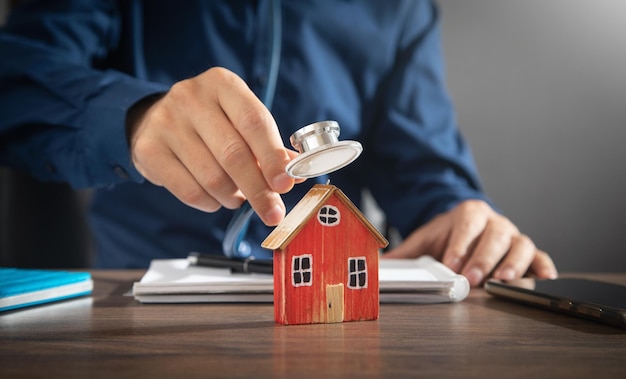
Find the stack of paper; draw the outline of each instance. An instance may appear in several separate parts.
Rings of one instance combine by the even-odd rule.
[[[273,302],[273,276],[265,274],[245,274],[233,273],[228,269],[191,266],[186,259],[172,259],[170,260],[153,260],[149,269],[140,282],[134,283],[133,292],[135,299],[143,303],[184,303],[207,302]],[[457,274],[430,256],[424,256],[417,259],[380,259],[379,268],[380,302],[425,303],[450,302],[462,301],[468,294],[470,287],[466,277]]]
[[[84,272],[70,272],[54,270],[44,270],[9,268],[0,268],[0,311],[4,311],[76,297],[91,294],[93,287],[90,273]]]

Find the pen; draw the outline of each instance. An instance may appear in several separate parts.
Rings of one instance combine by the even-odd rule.
[[[219,268],[230,268],[232,272],[249,273],[254,273],[273,274],[273,260],[259,260],[252,258],[240,259],[242,258],[229,258],[221,255],[205,254],[197,252],[190,252],[187,258],[188,262],[192,265]]]

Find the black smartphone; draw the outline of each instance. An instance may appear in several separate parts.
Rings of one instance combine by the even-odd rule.
[[[484,284],[487,292],[497,297],[515,301],[602,322],[619,327],[626,328],[626,286],[594,280],[575,278],[542,279],[523,278],[514,280],[505,281],[490,279]]]

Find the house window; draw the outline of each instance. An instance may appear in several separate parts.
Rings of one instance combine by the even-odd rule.
[[[334,206],[330,205],[322,206],[318,212],[318,220],[322,225],[329,226],[334,226],[339,224],[340,220],[340,213],[338,208]]]
[[[293,256],[292,259],[292,284],[294,287],[305,286],[312,286],[312,254],[303,254],[305,255]]]
[[[358,289],[367,288],[367,266],[365,257],[353,257],[348,259],[348,288],[354,289]]]

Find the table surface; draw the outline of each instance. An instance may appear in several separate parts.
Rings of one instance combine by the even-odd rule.
[[[133,283],[141,278],[143,271],[128,270],[124,271],[92,271],[96,283],[93,296],[34,308],[11,311],[0,315],[0,378],[36,377],[81,378],[85,377],[146,378],[171,377],[247,378],[254,377],[288,377],[345,378],[349,377],[506,378],[585,377],[626,378],[626,330],[493,298],[481,289],[474,289],[463,302],[451,304],[382,304],[379,320],[333,324],[286,326],[274,324],[272,304],[140,304],[127,294]],[[585,275],[626,285],[626,274]]]

